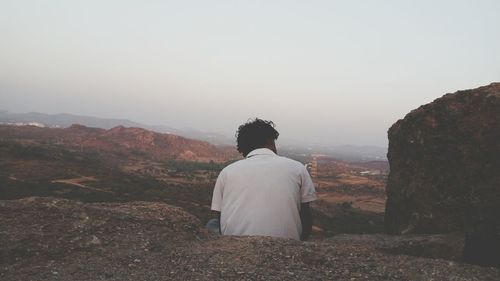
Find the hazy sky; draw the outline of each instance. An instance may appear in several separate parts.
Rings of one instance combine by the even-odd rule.
[[[129,119],[145,123],[195,128],[232,134],[239,124],[254,116],[275,120],[282,137],[336,144],[356,144],[387,145],[386,132],[389,126],[409,111],[448,92],[476,87],[500,80],[500,0],[370,1],[291,1],[203,1],[127,0],[107,1],[48,0],[44,1],[0,0],[0,108],[15,112],[69,113]]]

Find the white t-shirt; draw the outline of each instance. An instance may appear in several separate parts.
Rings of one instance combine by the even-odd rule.
[[[249,153],[245,159],[235,162],[222,170],[217,180],[213,194],[211,210],[221,211],[221,234],[226,235],[254,235],[290,238],[299,240],[302,228],[299,212],[302,203],[314,201],[317,197],[311,177],[303,164],[285,157],[278,156],[268,148],[259,148]]]

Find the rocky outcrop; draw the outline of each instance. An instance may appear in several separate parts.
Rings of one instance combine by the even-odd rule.
[[[497,269],[469,265],[454,261],[420,257],[428,255],[438,259],[444,251],[423,253],[421,249],[449,247],[442,242],[442,236],[399,237],[384,235],[338,235],[333,238],[307,242],[265,237],[219,237],[204,230],[201,222],[182,209],[156,202],[100,203],[89,204],[63,199],[32,197],[19,200],[0,201],[0,280],[72,280],[232,280],[443,280],[498,280],[500,275]]]
[[[387,197],[385,223],[388,233],[443,233],[457,231],[466,232],[465,259],[469,261],[487,265],[500,265],[500,83],[495,83],[485,87],[448,94],[411,112],[403,119],[394,124],[389,130],[389,146],[388,157],[390,164],[390,173],[387,186]]]

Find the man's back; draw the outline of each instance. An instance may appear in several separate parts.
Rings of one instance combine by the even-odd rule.
[[[221,234],[226,235],[257,235],[292,238],[298,240],[302,231],[300,213],[301,204],[315,200],[316,196],[313,184],[307,171],[301,163],[287,158],[278,156],[268,148],[259,148],[249,153],[246,158],[226,167],[220,174],[213,194],[212,209],[221,212]]]

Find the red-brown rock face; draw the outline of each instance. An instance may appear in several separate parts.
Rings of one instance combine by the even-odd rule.
[[[472,262],[489,265],[500,265],[500,83],[495,83],[485,87],[448,94],[411,112],[403,119],[394,124],[389,130],[389,151],[390,173],[387,186],[386,229],[389,233],[439,233],[457,231],[466,231],[465,259]]]

